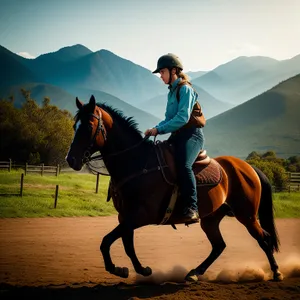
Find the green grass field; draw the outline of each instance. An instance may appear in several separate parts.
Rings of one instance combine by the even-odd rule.
[[[24,177],[23,197],[19,197],[20,191],[20,180],[22,171],[14,171],[10,172],[4,171],[0,171],[0,218],[19,217],[55,217],[88,216],[103,216],[112,215],[117,213],[111,201],[106,202],[107,192],[109,177],[100,175],[98,193],[96,193],[96,176],[91,174],[79,173],[62,173],[58,177],[51,175],[35,175],[29,174]],[[274,193],[275,217],[280,218],[300,218],[300,192],[290,193],[286,192]],[[56,185],[59,185],[59,189],[57,207],[54,208],[55,193]]]
[[[100,175],[99,180],[98,193],[96,193],[96,176],[91,174],[75,173],[61,173],[58,177],[51,175],[46,175],[42,176],[29,174],[24,176],[23,197],[19,197],[20,191],[21,171],[3,172],[0,172],[0,217],[47,217],[51,216],[55,217],[74,216],[105,216],[117,213],[113,206],[112,201],[106,202],[107,192],[109,177]],[[56,209],[54,205],[56,185],[59,185],[58,197]]]

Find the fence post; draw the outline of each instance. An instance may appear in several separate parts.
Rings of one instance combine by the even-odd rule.
[[[41,170],[41,176],[43,176],[44,170],[44,163],[42,163]]]
[[[57,204],[58,195],[59,185],[56,185],[55,197],[54,208],[56,208]]]
[[[27,173],[27,165],[28,165],[26,161],[25,166],[25,176]]]
[[[21,176],[20,191],[20,197],[24,196],[23,195],[23,187],[24,175],[22,172]]]
[[[58,176],[59,172],[59,164],[57,164],[56,172],[56,176]]]
[[[99,179],[99,173],[97,173],[96,186],[96,193],[98,193]]]
[[[9,159],[9,170],[7,171],[11,172],[12,166],[12,161],[13,160]]]

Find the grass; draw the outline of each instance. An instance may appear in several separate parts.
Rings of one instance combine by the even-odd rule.
[[[35,175],[29,174],[24,177],[24,182],[23,197],[19,197],[20,191],[20,180],[22,171],[14,171],[10,172],[4,171],[0,171],[0,218],[23,217],[63,217],[86,216],[105,216],[112,215],[117,213],[111,201],[106,202],[107,192],[109,177],[100,175],[98,194],[96,194],[96,176],[91,174],[71,172],[73,173],[62,173],[57,177],[53,175]],[[275,218],[300,218],[300,192],[283,192],[274,194]],[[59,194],[56,208],[54,208],[55,191],[56,185],[59,185]]]
[[[274,195],[275,217],[278,218],[300,218],[300,192],[281,192],[279,193],[275,193]]]
[[[49,217],[94,216],[105,216],[117,213],[111,201],[106,203],[107,191],[109,177],[100,175],[98,193],[96,193],[96,176],[91,174],[73,173],[60,174],[58,177],[51,175],[46,175],[42,176],[29,174],[24,177],[23,197],[19,197],[20,191],[20,187],[21,171],[13,171],[9,173],[2,171],[0,174],[0,218],[11,217]],[[54,208],[55,193],[56,185],[59,185],[59,190],[57,204],[56,208]]]

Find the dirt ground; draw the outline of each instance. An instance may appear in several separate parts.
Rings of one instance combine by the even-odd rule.
[[[78,299],[86,298],[91,299],[170,299],[174,300],[191,299],[258,299],[262,300],[273,299],[300,299],[300,219],[277,219],[276,223],[281,241],[281,251],[275,257],[285,278],[281,283],[269,281],[271,273],[265,255],[243,226],[236,219],[226,218],[221,222],[221,229],[227,248],[197,284],[184,284],[183,279],[187,272],[201,263],[209,253],[211,248],[206,236],[198,224],[187,227],[178,224],[176,231],[170,226],[149,226],[136,230],[135,237],[136,252],[144,266],[150,266],[154,274],[146,279],[136,275],[120,241],[115,242],[111,249],[112,259],[117,266],[129,267],[130,274],[128,279],[122,279],[106,273],[99,248],[102,238],[117,225],[117,217],[59,218],[21,219],[0,219],[0,299],[9,299],[13,297],[44,299],[63,299],[67,298]]]

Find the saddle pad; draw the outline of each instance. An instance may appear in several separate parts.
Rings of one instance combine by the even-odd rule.
[[[195,162],[193,166],[193,169],[196,179],[197,186],[210,185],[216,185],[221,181],[222,177],[221,166],[213,159],[212,158],[210,162],[208,165],[204,165],[204,166]]]

